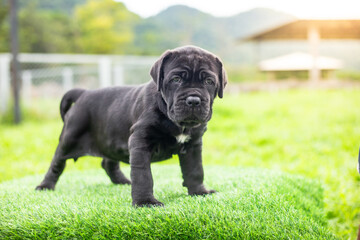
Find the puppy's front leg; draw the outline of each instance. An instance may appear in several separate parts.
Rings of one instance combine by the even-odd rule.
[[[189,144],[186,148],[186,153],[179,153],[179,157],[181,169],[184,181],[183,186],[187,187],[189,195],[204,195],[214,193],[217,191],[213,190],[207,190],[203,184],[204,176],[204,172],[202,164],[202,143],[201,139],[196,142],[192,144]]]
[[[137,137],[133,134],[130,138],[129,143],[130,158],[131,174],[131,188],[132,202],[133,206],[163,206],[163,204],[154,198],[153,193],[153,180],[150,167],[151,159],[151,153],[144,143],[143,139]]]

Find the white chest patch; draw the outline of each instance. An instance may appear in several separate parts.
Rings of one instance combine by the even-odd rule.
[[[191,139],[189,135],[183,134],[179,134],[181,135],[176,136],[177,142],[182,144],[189,141]]]

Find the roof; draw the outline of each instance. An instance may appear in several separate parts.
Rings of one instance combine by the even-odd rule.
[[[309,70],[313,68],[313,56],[307,53],[297,52],[266,60],[260,62],[259,66],[261,71],[292,71]],[[316,66],[321,70],[329,70],[340,69],[343,65],[342,61],[335,58],[320,56],[317,58],[317,62]]]
[[[314,27],[318,29],[321,37],[321,39],[360,39],[360,19],[342,19],[340,20],[296,20],[292,22],[273,28],[263,32],[258,33],[239,40],[284,40],[288,39],[301,40],[308,38],[308,31],[309,27]]]

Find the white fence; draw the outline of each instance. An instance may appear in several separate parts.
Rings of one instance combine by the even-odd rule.
[[[21,78],[21,94],[22,100],[28,102],[35,98],[59,98],[68,90],[74,87],[78,87],[91,89],[116,85],[129,85],[143,83],[149,81],[150,77],[149,72],[152,64],[156,61],[157,57],[133,56],[95,55],[50,54],[19,54],[19,59],[21,70],[20,76]],[[11,54],[0,54],[0,112],[6,111],[11,94],[10,85],[10,66]]]

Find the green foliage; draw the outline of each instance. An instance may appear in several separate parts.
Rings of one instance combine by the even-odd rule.
[[[8,51],[10,49],[9,42],[9,26],[7,23],[7,18],[9,14],[9,3],[4,0],[0,0],[0,53]]]
[[[111,0],[98,0],[76,1],[84,5],[76,5],[75,11],[71,8],[75,7],[75,2],[62,1],[31,1],[22,1],[19,13],[19,44],[21,52],[68,53],[86,53],[119,54],[131,53],[135,52],[133,43],[134,39],[134,33],[133,29],[140,19],[137,15],[128,11],[122,3]],[[10,51],[10,46],[8,45],[9,39],[8,5],[4,4],[5,8],[0,8],[0,51]]]
[[[324,185],[325,208],[331,229],[341,238],[354,239],[358,230],[360,207],[360,196],[356,190],[359,186],[360,178],[356,170],[360,131],[360,113],[357,109],[360,101],[360,90],[345,90],[323,91],[299,90],[297,91],[249,93],[237,96],[225,95],[223,99],[216,99],[214,109],[213,118],[210,122],[204,138],[203,157],[205,165],[218,165],[267,168],[301,175],[320,180]],[[52,155],[55,150],[62,124],[58,114],[58,103],[51,108],[36,102],[35,116],[39,116],[36,121],[26,122],[18,127],[0,124],[0,181],[6,180],[32,174],[44,174],[49,166]],[[75,165],[69,160],[67,170],[96,168],[100,167],[100,159],[87,157],[79,160]],[[41,121],[41,112],[45,117],[48,112],[53,120]],[[160,164],[178,163],[177,158]]]
[[[43,10],[47,10],[55,12],[60,12],[69,15],[73,13],[73,11],[77,5],[83,4],[87,1],[85,0],[20,0],[19,3],[20,9],[28,8],[27,7],[30,1],[31,2],[36,4],[37,5],[37,9]]]
[[[155,182],[155,196],[166,204],[165,208],[132,208],[131,203],[130,186],[118,186],[111,184],[104,171],[96,170],[81,172],[65,172],[60,181],[55,192],[35,192],[34,188],[42,178],[38,175],[0,184],[0,238],[53,239],[178,239],[336,239],[327,229],[322,200],[323,191],[318,182],[299,177],[258,169],[243,170],[231,167],[206,167],[207,185],[219,190],[217,194],[204,197],[187,197],[186,190],[181,185],[182,180],[179,166],[167,166],[154,164],[152,168]],[[124,174],[129,175],[129,168],[127,167]]]
[[[138,16],[128,11],[122,3],[111,0],[88,0],[86,4],[77,7],[75,13],[75,21],[78,32],[77,45],[81,52],[92,53],[112,53],[123,54],[129,52],[128,48],[131,48],[134,37],[132,30],[134,26],[139,20]]]
[[[22,9],[19,13],[19,22],[20,30],[19,34],[20,44],[19,44],[21,52],[44,52],[48,53],[61,52],[73,52],[75,48],[74,42],[68,40],[74,37],[74,31],[71,27],[71,21],[65,13],[57,12],[53,12],[41,10],[37,10],[37,5],[33,2],[29,1],[27,7]]]

